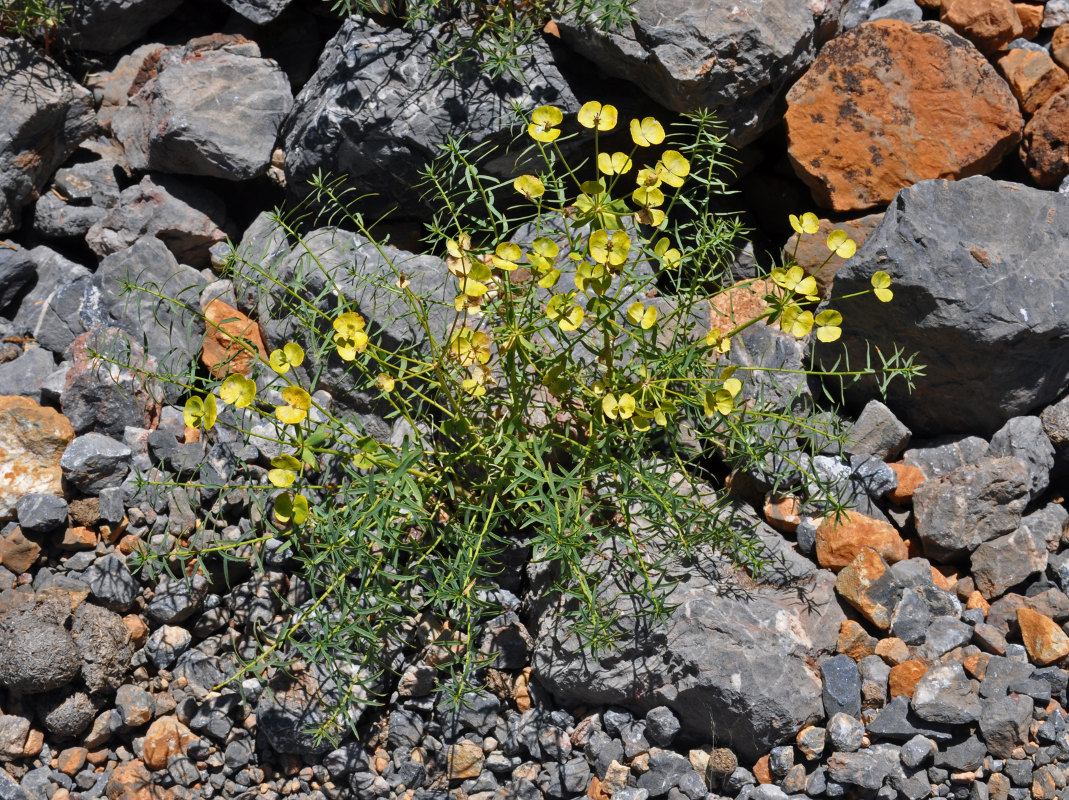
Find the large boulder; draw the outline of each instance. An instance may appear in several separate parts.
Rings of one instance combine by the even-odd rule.
[[[25,42],[0,37],[0,235],[19,228],[21,210],[36,198],[38,192],[83,139],[92,133],[96,126],[91,93],[51,61]]]
[[[18,497],[30,493],[63,495],[61,460],[63,453],[74,438],[75,433],[68,418],[53,409],[41,406],[32,400],[24,397],[2,396],[0,400],[0,477],[0,523],[15,518]]]
[[[568,16],[559,22],[561,36],[573,49],[597,63],[607,73],[633,82],[652,99],[673,111],[690,112],[702,108],[714,111],[727,123],[732,143],[746,145],[779,121],[778,99],[788,84],[800,75],[812,61],[820,42],[818,22],[835,19],[843,3],[805,3],[794,0],[742,0],[730,3],[712,3],[701,0],[639,0],[633,6],[636,19],[614,31]],[[825,13],[816,21],[813,9],[819,6]]]
[[[100,52],[114,52],[140,39],[150,27],[168,16],[181,4],[182,0],[69,0],[66,4],[69,9],[62,29],[64,40],[74,48]]]
[[[620,591],[630,577],[614,572],[601,584],[602,595],[620,615],[616,622],[621,639],[616,647],[595,653],[578,639],[565,603],[549,595],[543,606],[532,664],[538,681],[566,705],[621,705],[641,712],[667,705],[681,721],[681,738],[691,741],[717,741],[750,762],[824,717],[819,661],[834,651],[836,637],[844,615],[833,594],[834,576],[797,556],[773,531],[762,525],[760,535],[782,558],[768,579],[756,581],[715,568],[707,571],[694,564],[676,572],[681,581],[670,598],[675,606],[663,624],[654,624],[635,614],[634,599]]]
[[[894,19],[863,24],[828,43],[803,77],[788,91],[786,121],[789,139],[789,157],[796,173],[810,188],[817,204],[842,212],[886,205],[899,189],[929,178],[960,178],[992,170],[1020,139],[1023,120],[1011,89],[976,48],[945,25],[935,22],[908,24]]]
[[[154,63],[148,58],[150,76],[126,105],[119,108],[112,119],[112,130],[124,146],[131,168],[239,180],[257,177],[267,171],[279,130],[294,101],[287,77],[273,60],[261,58],[259,46],[238,36],[219,36],[196,40],[185,46],[162,49]]]
[[[465,147],[509,140],[515,117],[513,103],[526,112],[542,104],[554,104],[567,113],[578,110],[579,103],[567,80],[557,68],[550,46],[537,40],[521,65],[526,81],[491,80],[487,75],[461,65],[457,76],[433,66],[438,28],[419,33],[383,28],[371,21],[354,17],[347,20],[325,49],[316,72],[300,93],[283,130],[286,182],[291,191],[301,195],[308,191],[307,181],[319,170],[333,174],[348,173],[350,185],[362,192],[374,192],[389,200],[417,203],[423,191],[413,188],[419,181],[419,173],[450,137],[465,137]],[[505,172],[514,166],[512,158],[497,166]]]
[[[976,176],[962,181],[926,181],[902,190],[858,253],[835,275],[835,295],[869,291],[872,273],[880,269],[890,274],[894,299],[885,305],[869,293],[834,306],[844,314],[842,344],[817,345],[817,355],[826,365],[841,357],[844,344],[853,363],[863,363],[874,345],[887,357],[899,347],[926,367],[911,395],[901,381],[890,384],[888,404],[918,436],[956,432],[990,435],[1011,418],[1055,402],[1069,387],[1069,277],[1064,270],[1069,257],[1069,196]],[[859,403],[874,393],[871,383],[852,388],[850,398]]]

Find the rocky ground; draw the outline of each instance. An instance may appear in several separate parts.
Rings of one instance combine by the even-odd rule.
[[[533,48],[522,83],[436,74],[429,63],[435,35],[332,20],[315,0],[80,0],[52,59],[24,43],[0,39],[0,236],[0,495],[0,799],[295,798],[646,800],[829,798],[1040,800],[1069,797],[1069,538],[1064,497],[1069,427],[1069,3],[996,0],[770,0],[638,2],[635,25],[610,34],[561,18]],[[618,104],[622,116],[716,108],[740,150],[736,199],[758,236],[735,266],[750,275],[755,252],[784,244],[783,219],[814,204],[862,245],[856,257],[820,273],[823,292],[863,289],[877,268],[891,274],[896,298],[889,314],[859,300],[842,335],[854,358],[864,359],[865,342],[918,353],[927,373],[911,396],[893,390],[884,406],[864,386],[854,394],[848,455],[816,455],[811,468],[855,498],[855,509],[837,522],[798,511],[822,489],[798,484],[793,495],[766,496],[759,475],[739,476],[734,488],[778,568],[739,595],[701,575],[684,574],[665,625],[629,631],[620,653],[591,656],[519,572],[481,646],[500,655],[458,710],[436,691],[435,648],[413,649],[390,679],[383,707],[364,711],[359,736],[321,744],[305,734],[340,697],[332,676],[309,664],[288,682],[274,672],[221,685],[255,649],[254,633],[309,597],[276,539],[260,553],[264,570],[161,579],[130,571],[134,551],[200,530],[233,541],[253,526],[246,496],[138,490],[135,475],[222,483],[264,470],[271,443],[188,436],[174,392],[157,403],[130,368],[104,368],[88,353],[124,336],[133,365],[150,371],[200,357],[210,368],[226,347],[188,317],[161,317],[119,295],[122,279],[155,284],[274,348],[279,336],[217,272],[233,240],[246,255],[292,256],[261,211],[301,196],[316,169],[350,173],[353,186],[420,214],[415,175],[447,135],[470,134],[473,143],[503,141],[509,105],[556,104],[569,113],[591,97]],[[803,348],[760,325],[731,355],[799,365]],[[825,257],[803,244],[798,260],[812,268]]]

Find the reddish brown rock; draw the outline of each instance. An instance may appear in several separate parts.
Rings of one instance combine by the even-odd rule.
[[[219,380],[234,372],[246,375],[256,360],[256,353],[264,360],[268,358],[259,327],[254,321],[237,309],[218,299],[214,299],[204,308],[205,324],[205,334],[201,357],[202,362],[209,368],[213,377]]]
[[[994,52],[1022,35],[1023,27],[1013,3],[1008,0],[943,0],[939,19],[972,42],[984,53]]]
[[[1039,35],[1041,28],[1044,10],[1044,6],[1028,3],[1013,3],[1014,7],[1022,26],[1021,38],[1031,40],[1035,38]]]
[[[1053,61],[1051,57],[1044,52],[1014,48],[998,59],[998,67],[1006,79],[1026,116],[1031,116],[1052,97],[1069,85],[1069,75]]]
[[[450,780],[457,780],[477,777],[481,774],[484,762],[484,753],[481,746],[477,743],[469,740],[464,740],[447,748],[447,760],[448,776]]]
[[[838,594],[875,626],[884,631],[888,630],[896,599],[896,585],[889,571],[889,567],[879,553],[869,547],[863,547],[851,564],[842,569],[837,576],[835,587]]]
[[[1020,149],[1022,159],[1036,183],[1043,187],[1056,187],[1069,173],[1069,87],[1055,95],[1037,110],[1035,114],[1025,127]]]
[[[906,543],[893,526],[886,522],[868,517],[855,511],[845,511],[838,521],[833,517],[826,517],[818,527],[816,534],[816,552],[818,563],[825,568],[837,572],[853,562],[863,548],[872,548],[890,564],[908,558]]]
[[[1051,53],[1053,60],[1057,63],[1064,69],[1069,70],[1069,23],[1059,26],[1053,33],[1051,44]]]
[[[766,497],[763,510],[765,518],[770,526],[782,532],[791,533],[796,531],[801,521],[800,513],[801,501],[795,496],[774,496],[770,495]]]
[[[72,747],[62,750],[57,757],[56,768],[61,772],[72,777],[80,771],[85,763],[88,752],[86,748],[82,747]]]
[[[770,765],[770,756],[767,754],[758,759],[754,765],[753,769],[753,773],[759,784],[772,784],[774,779],[771,772]]]
[[[897,637],[889,637],[879,641],[876,646],[875,650],[875,654],[881,657],[885,663],[894,666],[909,660],[910,652],[909,648],[904,641]]]
[[[1053,663],[1069,654],[1069,638],[1058,624],[1048,617],[1026,607],[1020,607],[1016,613],[1022,639],[1031,660],[1039,666],[1045,666]]]
[[[738,326],[761,316],[767,308],[767,304],[763,298],[767,295],[772,287],[770,283],[764,280],[742,281],[730,287],[710,299],[710,328],[726,333]]]
[[[169,800],[174,797],[174,793],[169,790],[154,784],[154,778],[146,768],[143,762],[135,759],[121,764],[115,768],[105,787],[105,792],[108,800]]]
[[[850,656],[854,661],[859,661],[864,658],[875,653],[878,641],[875,637],[869,635],[862,625],[852,620],[845,620],[841,623],[837,646],[837,651]]]
[[[135,614],[128,614],[121,619],[126,626],[130,633],[132,643],[136,650],[144,646],[149,634],[149,630],[147,625],[139,615]]]
[[[189,744],[199,738],[175,717],[168,716],[157,719],[149,728],[145,735],[143,754],[145,766],[154,771],[166,769],[169,757],[179,754],[184,755]]]
[[[819,296],[826,299],[830,295],[833,278],[846,260],[830,251],[826,245],[827,236],[834,229],[843,229],[859,248],[883,217],[882,213],[868,215],[851,220],[836,222],[826,219],[820,219],[817,234],[795,234],[788,240],[783,249],[809,275],[813,275],[817,280]]]
[[[6,536],[0,536],[0,564],[13,573],[18,575],[28,571],[40,555],[41,549],[38,544],[26,538],[21,529],[17,527]]]
[[[888,204],[899,189],[929,178],[957,178],[987,173],[1018,142],[1023,121],[1016,100],[1003,80],[975,47],[939,22],[909,24],[895,20],[881,20],[852,29],[825,45],[807,73],[789,90],[786,118],[791,162],[798,176],[809,185],[817,204],[839,211],[861,210]]]
[[[904,696],[912,698],[916,685],[928,670],[922,662],[915,660],[907,660],[891,668],[888,678],[888,689],[890,697]]]
[[[73,526],[68,528],[59,544],[60,549],[72,551],[91,549],[97,545],[97,534],[85,526]]]
[[[69,420],[54,409],[41,406],[27,397],[0,396],[0,523],[14,518],[17,499],[25,493],[63,494],[60,458],[75,435]]]

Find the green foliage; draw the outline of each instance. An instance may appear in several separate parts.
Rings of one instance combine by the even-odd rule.
[[[66,14],[71,10],[67,4],[57,3],[52,0],[0,0],[0,36],[25,39],[33,41],[47,41],[62,23]]]
[[[354,233],[305,234],[307,218],[277,215],[278,226],[296,246],[288,260],[236,252],[227,271],[244,303],[275,331],[276,350],[261,353],[248,338],[233,338],[234,352],[253,358],[249,375],[187,381],[186,422],[215,441],[251,442],[269,453],[222,484],[189,481],[180,487],[215,502],[203,527],[162,544],[148,568],[241,570],[280,540],[306,593],[261,630],[261,648],[244,665],[255,675],[299,661],[321,663],[346,679],[345,698],[365,698],[397,654],[423,648],[422,657],[467,680],[495,654],[481,651],[482,625],[501,610],[499,589],[532,565],[572,618],[573,629],[595,651],[611,648],[621,631],[618,607],[603,590],[613,582],[637,614],[664,619],[682,563],[713,551],[754,575],[765,566],[761,549],[721,486],[729,472],[759,469],[773,488],[813,485],[809,500],[833,512],[843,505],[808,469],[807,457],[838,437],[833,418],[803,402],[805,378],[827,372],[729,361],[733,342],[744,348],[748,330],[767,323],[797,337],[837,338],[843,315],[829,308],[814,316],[817,283],[789,261],[771,274],[761,312],[711,325],[711,286],[723,294],[738,222],[711,213],[726,156],[723,135],[710,115],[694,114],[665,130],[655,118],[632,121],[630,151],[609,153],[599,139],[616,125],[616,109],[588,102],[578,117],[590,157],[580,161],[563,156],[560,111],[540,107],[517,137],[528,145],[517,161],[533,171],[514,179],[494,178],[479,166],[494,153],[450,142],[425,173],[428,199],[440,207],[427,239],[441,259],[430,272],[420,259],[377,241],[340,181],[316,178],[312,201],[333,225]],[[844,383],[865,376],[911,380],[918,368],[896,353],[896,360],[831,373]],[[236,492],[257,505],[251,527],[237,536],[215,530]],[[335,731],[350,704],[341,702],[319,732]],[[846,253],[840,231],[828,238],[829,252]],[[884,278],[873,276],[874,289],[891,294]]]

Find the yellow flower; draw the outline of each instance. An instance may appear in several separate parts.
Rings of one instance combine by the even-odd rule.
[[[656,208],[641,208],[634,214],[635,218],[640,224],[657,227],[665,220],[666,216],[663,210]]]
[[[220,387],[220,397],[224,402],[239,408],[244,408],[249,406],[255,398],[257,389],[255,381],[235,372],[223,381]]]
[[[715,391],[706,389],[703,399],[703,406],[706,416],[712,417],[718,414],[726,416],[732,413],[735,409],[735,398],[741,390],[742,386],[741,381],[735,378],[729,378],[723,382],[722,387]]]
[[[217,403],[214,394],[208,394],[204,398],[193,396],[186,401],[183,411],[183,418],[186,426],[192,428],[203,428],[209,431],[214,425],[217,418]]]
[[[639,325],[643,330],[647,330],[655,324],[658,315],[658,311],[657,307],[652,305],[647,308],[641,301],[637,301],[629,306],[626,316],[631,323],[635,325]]]
[[[492,262],[495,267],[507,271],[514,271],[518,266],[517,262],[522,256],[522,251],[520,247],[514,243],[506,241],[499,243],[495,249],[495,253],[492,257]]]
[[[545,143],[553,142],[562,133],[558,127],[563,120],[563,115],[560,109],[554,106],[543,105],[535,109],[532,114],[531,122],[528,126],[528,134],[537,141]]]
[[[659,122],[653,117],[646,117],[641,120],[633,119],[630,124],[631,137],[636,144],[643,147],[657,145],[664,141],[665,135],[664,129]]]
[[[275,499],[273,506],[274,517],[282,524],[287,524],[291,522],[296,525],[300,525],[307,519],[309,512],[309,504],[307,498],[301,494],[292,494],[288,492],[282,492]]]
[[[284,374],[294,367],[300,366],[304,359],[305,355],[303,349],[296,342],[289,342],[282,347],[271,352],[269,356],[269,363],[273,370],[280,374]]]
[[[305,389],[295,386],[288,386],[281,391],[282,398],[286,404],[276,407],[275,414],[278,419],[285,424],[297,425],[304,421],[311,406],[311,397]]]
[[[655,170],[647,168],[641,168],[636,175],[636,182],[641,187],[656,188],[662,183],[662,176]]]
[[[583,321],[585,314],[583,308],[572,302],[563,295],[554,295],[547,303],[545,314],[548,319],[557,323],[562,331],[572,331],[577,329]]]
[[[661,159],[656,166],[655,170],[664,183],[677,188],[682,186],[684,180],[690,171],[689,161],[679,152],[675,150],[664,150]]]
[[[817,283],[814,277],[805,275],[803,268],[799,266],[793,266],[788,270],[778,267],[772,271],[771,277],[774,283],[790,292],[806,296],[809,300],[816,300]]]
[[[345,361],[354,361],[356,355],[365,351],[369,342],[369,338],[365,330],[365,319],[360,315],[353,312],[347,312],[340,315],[333,322],[334,333],[332,338],[340,358]]]
[[[382,392],[387,393],[392,392],[395,387],[395,379],[391,376],[385,373],[379,373],[376,378],[376,385]]]
[[[617,123],[618,115],[617,109],[611,105],[603,105],[597,101],[589,101],[583,105],[578,113],[577,119],[580,124],[587,128],[596,129],[600,131],[608,131],[613,129]]]
[[[665,199],[663,193],[660,189],[653,187],[638,187],[632,194],[632,200],[638,205],[647,208],[654,208],[662,205]]]
[[[889,274],[881,270],[874,273],[871,279],[871,283],[875,295],[880,302],[890,302],[893,297],[893,293],[890,289],[891,281]]]
[[[581,291],[586,291],[588,287],[597,295],[604,295],[611,284],[611,278],[605,265],[584,261],[576,267],[575,281],[576,287]]]
[[[731,343],[730,337],[724,337],[719,329],[713,329],[706,335],[705,340],[707,345],[715,349],[721,354],[725,354],[730,351]]]
[[[514,181],[513,184],[515,190],[529,199],[535,199],[544,195],[545,187],[541,180],[532,175],[527,174],[521,176]]]
[[[623,420],[630,419],[635,412],[636,408],[636,402],[634,397],[629,393],[622,393],[618,399],[613,393],[609,392],[604,395],[601,402],[603,414],[610,419],[615,420],[618,418]]]
[[[814,321],[814,317],[811,311],[802,311],[797,305],[791,304],[786,307],[780,319],[780,325],[781,329],[797,338],[802,338],[806,336],[812,328]]]
[[[807,212],[802,215],[801,219],[793,214],[789,215],[789,220],[792,227],[797,233],[815,234],[819,228],[819,220],[815,213]]]
[[[449,347],[450,356],[461,366],[472,366],[477,363],[486,364],[491,358],[491,341],[488,335],[482,331],[478,331],[468,328],[462,328],[452,337]]]
[[[293,456],[288,454],[284,454],[270,459],[273,469],[269,470],[267,476],[270,483],[279,488],[285,488],[291,486],[297,478],[297,473],[301,467],[301,462]]]
[[[600,229],[591,234],[588,244],[590,255],[595,262],[615,266],[621,265],[626,261],[631,245],[630,235],[621,230],[614,231],[611,236],[606,229]]]
[[[833,342],[840,338],[841,334],[841,324],[843,319],[840,313],[831,309],[827,309],[817,314],[815,318],[815,323],[818,327],[816,333],[818,340],[825,342]]]
[[[632,166],[632,162],[629,156],[622,152],[618,152],[611,154],[604,152],[598,154],[597,161],[598,167],[601,172],[608,175],[628,173]]]
[[[837,229],[831,232],[828,236],[826,242],[827,247],[837,255],[844,259],[849,259],[855,254],[857,247],[855,241],[849,238],[845,231]]]
[[[559,247],[556,242],[546,237],[540,237],[533,240],[531,251],[527,253],[527,258],[536,269],[541,273],[547,272],[553,268],[553,261],[559,253]]]
[[[678,249],[670,247],[670,241],[667,237],[659,239],[654,248],[654,252],[661,260],[665,268],[669,269],[673,269],[677,267],[681,261],[682,255]]]

